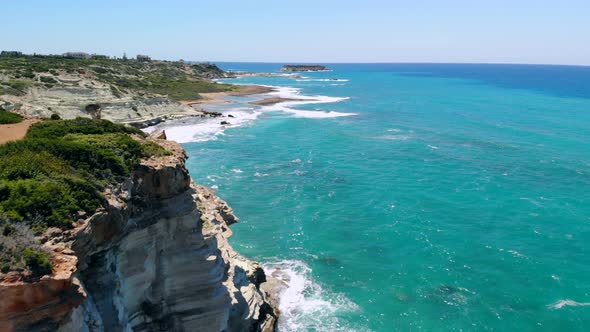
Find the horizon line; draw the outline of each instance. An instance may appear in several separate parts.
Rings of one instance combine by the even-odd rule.
[[[232,61],[222,60],[223,61],[214,60],[200,61],[186,60],[192,62],[226,63],[240,63],[263,64],[297,64],[310,65],[317,64],[321,65],[338,64],[438,64],[461,65],[515,65],[538,66],[560,66],[583,67],[590,67],[590,64],[571,64],[549,63],[529,63],[507,62],[447,62],[443,61],[439,62],[431,61],[420,62],[408,61],[376,62],[334,62],[305,62],[295,61],[291,62],[287,61]]]
[[[463,62],[445,61],[337,61],[333,62],[325,61],[258,61],[215,60],[183,60],[190,62],[228,63],[256,63],[261,64],[265,63],[270,64],[323,64],[430,64],[471,65],[505,65],[556,66],[589,67],[590,67],[590,63],[584,64],[545,63],[508,62],[489,62],[467,61]],[[52,56],[52,55],[59,56],[67,52],[59,54],[45,53],[39,53],[35,52],[31,53],[27,53],[20,51],[24,54],[22,55],[33,56],[34,54]],[[158,59],[153,57],[153,60],[170,61],[177,61],[184,58],[180,57],[176,60],[172,60],[172,58]],[[95,52],[77,51],[75,52],[83,52],[91,55],[96,54],[100,55],[100,53]],[[107,55],[110,57],[119,58],[117,55]],[[139,55],[140,53],[135,54]]]

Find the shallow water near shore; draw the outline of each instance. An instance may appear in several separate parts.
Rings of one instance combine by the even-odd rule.
[[[292,102],[260,107],[245,104],[254,97],[231,98],[237,103],[218,105],[216,110],[236,116],[230,126],[219,126],[219,121],[165,124],[169,138],[180,138],[190,157],[187,165],[195,181],[213,188],[233,207],[241,222],[233,226],[232,246],[243,255],[263,263],[268,274],[277,273],[290,285],[281,302],[281,331],[504,330],[584,331],[590,329],[590,120],[590,67],[491,65],[329,65],[331,72],[302,73],[300,78],[276,77],[249,77],[226,82],[270,85],[283,87],[274,97],[308,97],[322,102]],[[279,64],[221,63],[224,69],[267,72],[279,69]]]

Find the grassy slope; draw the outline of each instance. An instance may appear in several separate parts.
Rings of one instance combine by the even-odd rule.
[[[6,75],[0,82],[0,94],[21,95],[25,94],[28,87],[32,85],[49,88],[57,86],[61,83],[54,78],[61,72],[84,75],[111,85],[111,89],[115,95],[127,92],[135,92],[141,94],[151,94],[166,95],[174,101],[200,99],[199,93],[229,91],[233,89],[231,85],[213,83],[208,79],[222,77],[223,73],[217,66],[208,64],[187,64],[176,62],[155,61],[151,62],[139,62],[132,60],[108,59],[69,59],[58,57],[37,57],[27,56],[18,58],[0,58],[0,74]]]

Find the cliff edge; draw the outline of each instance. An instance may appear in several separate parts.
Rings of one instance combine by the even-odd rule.
[[[232,209],[209,189],[193,182],[185,166],[186,155],[183,149],[175,142],[152,138],[151,140],[166,148],[172,154],[142,160],[124,181],[107,189],[105,195],[107,204],[87,218],[78,220],[76,228],[68,230],[51,228],[46,232],[44,246],[51,254],[54,272],[35,281],[24,281],[13,274],[0,275],[0,331],[274,331],[279,313],[271,291],[265,292],[267,279],[261,267],[236,253],[227,241],[232,233],[229,226],[237,221]]]

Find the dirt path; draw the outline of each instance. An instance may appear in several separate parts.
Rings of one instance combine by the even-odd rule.
[[[21,122],[16,124],[4,124],[0,125],[0,144],[7,143],[5,142],[22,139],[26,134],[29,127],[33,124],[40,121],[39,119],[26,119]]]

